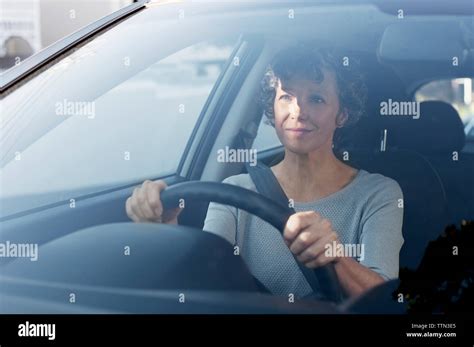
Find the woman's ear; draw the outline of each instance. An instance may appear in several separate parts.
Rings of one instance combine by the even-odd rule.
[[[348,114],[346,109],[341,109],[336,117],[336,127],[338,128],[342,128],[347,121],[348,119]]]

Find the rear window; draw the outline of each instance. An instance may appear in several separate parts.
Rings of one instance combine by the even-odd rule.
[[[433,81],[424,85],[416,92],[415,99],[420,102],[434,100],[447,102],[453,106],[457,111],[464,125],[467,142],[474,142],[474,101],[473,79],[469,78],[459,78],[455,79]]]

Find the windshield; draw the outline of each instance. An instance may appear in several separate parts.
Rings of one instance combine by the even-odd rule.
[[[155,15],[150,18],[150,11],[144,11],[92,39],[45,68],[36,76],[1,100],[1,108],[0,166],[1,195],[6,207],[1,211],[3,216],[47,203],[73,199],[77,196],[129,183],[135,180],[173,174],[176,170],[187,142],[202,109],[237,41],[236,34],[222,32],[206,37],[190,34],[187,25]],[[142,39],[145,32],[153,32],[146,41]],[[175,39],[170,40],[170,32]],[[185,40],[177,39],[186,36]]]

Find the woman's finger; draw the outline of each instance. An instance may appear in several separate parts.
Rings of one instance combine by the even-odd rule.
[[[333,242],[338,240],[337,233],[333,232],[319,239],[313,244],[296,257],[301,262],[305,264],[310,263],[317,260],[321,261],[325,258],[330,258],[329,261],[333,261],[334,257],[326,257],[325,252],[326,254],[327,247],[333,247]]]
[[[147,194],[148,182],[145,181],[142,186],[137,192],[136,197],[136,201],[138,205],[137,207],[140,211],[142,219],[145,221],[152,221],[157,219],[157,217],[155,213],[148,203],[148,198]]]
[[[127,215],[132,221],[137,222],[138,222],[138,218],[133,211],[131,205],[131,197],[129,197],[126,201],[126,211]]]
[[[306,228],[306,229],[298,234],[298,235],[289,246],[290,250],[293,254],[298,255],[304,251],[309,247],[315,243],[319,236],[315,233],[310,230],[308,230],[312,228]]]
[[[317,221],[320,217],[318,213],[314,211],[309,211],[305,212],[299,212],[294,214],[290,216],[285,226],[283,234],[284,239],[292,243],[295,238],[297,237],[300,232],[313,223]]]

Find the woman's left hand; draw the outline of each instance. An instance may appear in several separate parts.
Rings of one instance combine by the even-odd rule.
[[[286,243],[289,248],[299,261],[309,268],[316,268],[338,260],[339,259],[333,255],[337,252],[330,252],[331,256],[325,254],[328,246],[332,248],[340,242],[337,234],[332,228],[331,222],[323,217],[318,213],[314,211],[308,211],[306,212],[299,212],[291,215],[286,224],[283,235]]]

